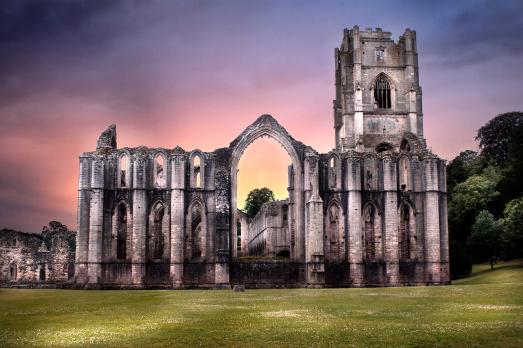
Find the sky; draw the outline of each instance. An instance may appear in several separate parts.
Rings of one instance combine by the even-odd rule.
[[[424,129],[428,145],[438,155],[449,160],[465,149],[477,149],[474,134],[485,122],[499,113],[522,110],[523,1],[488,1],[216,1],[37,1],[5,0],[0,3],[0,226],[37,233],[49,220],[59,220],[75,230],[78,165],[78,156],[83,152],[94,150],[99,134],[110,124],[117,124],[118,147],[143,146],[211,150],[226,146],[261,114],[270,113],[297,139],[323,153],[334,148],[332,105],[334,97],[334,48],[340,44],[344,27],[379,27],[392,32],[395,41],[408,27],[417,31],[421,86],[423,90]],[[286,166],[289,160],[280,146],[260,139],[247,149],[240,163],[239,185],[251,181],[259,186],[265,182],[286,188]],[[265,162],[273,165],[267,177],[255,180],[254,175]]]

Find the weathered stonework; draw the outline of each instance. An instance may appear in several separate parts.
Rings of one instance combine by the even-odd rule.
[[[209,152],[143,147],[117,149],[116,144],[116,129],[113,125],[100,136],[96,151],[81,154],[78,201],[78,227],[75,282],[76,287],[107,288],[147,288],[228,287],[235,284],[244,284],[249,287],[267,287],[384,286],[449,283],[445,163],[427,149],[423,135],[423,119],[418,72],[415,32],[408,29],[397,43],[390,39],[390,33],[368,30],[361,32],[356,28],[345,30],[341,47],[335,50],[336,98],[334,102],[335,150],[323,155],[295,139],[270,115],[262,115],[239,135],[228,147]],[[247,146],[262,136],[272,137],[282,145],[290,156],[287,214],[276,227],[285,234],[285,248],[278,250],[264,239],[264,254],[273,255],[285,250],[289,259],[243,261],[240,256],[260,254],[259,241],[249,231],[263,231],[262,221],[267,222],[267,211],[251,225],[238,209],[236,200],[238,163]],[[241,231],[238,243],[238,226]]]
[[[0,286],[7,287],[40,287],[45,286],[49,287],[64,286],[74,278],[75,247],[76,234],[60,223],[53,221],[43,229],[42,234],[33,234],[4,229],[0,231]]]

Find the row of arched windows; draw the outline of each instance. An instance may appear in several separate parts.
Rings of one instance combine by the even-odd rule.
[[[375,204],[369,203],[364,209],[362,227],[363,231],[364,251],[364,257],[366,261],[377,261],[383,259],[383,235],[381,215]],[[416,232],[413,208],[407,203],[402,203],[399,210],[398,239],[398,249],[400,260],[408,260],[415,257]]]
[[[325,258],[327,262],[340,262],[346,259],[346,249],[343,212],[341,205],[337,202],[332,202],[327,209],[325,219],[326,230],[325,253]],[[383,239],[382,220],[381,215],[378,209],[373,203],[369,203],[364,208],[362,217],[363,247],[364,259],[367,261],[378,261],[383,259]],[[416,238],[414,215],[413,208],[407,203],[402,203],[399,210],[398,239],[398,249],[400,260],[408,260],[414,258]]]
[[[190,187],[195,188],[202,188],[203,178],[203,154],[196,152],[190,156]],[[129,155],[127,154],[123,154],[118,158],[117,181],[117,186],[120,188],[129,188],[131,184],[131,169]],[[154,183],[155,187],[165,187],[167,182],[166,157],[161,153],[159,153],[154,156],[154,165],[153,169]]]
[[[157,201],[152,207],[149,216],[149,225],[146,236],[146,255],[147,261],[169,259],[170,221],[164,202]],[[199,200],[195,200],[190,206],[187,216],[187,232],[185,235],[185,257],[189,260],[198,260],[205,256],[203,251],[203,247],[205,240],[206,223],[203,205]],[[113,255],[118,260],[131,260],[132,240],[132,225],[130,212],[128,204],[122,201],[117,205],[113,214]]]

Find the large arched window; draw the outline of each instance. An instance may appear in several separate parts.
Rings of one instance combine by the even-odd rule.
[[[159,187],[164,187],[166,183],[166,174],[165,157],[160,153],[159,153],[155,156],[154,161],[154,181],[156,186]]]
[[[202,257],[203,253],[203,245],[202,241],[204,237],[205,229],[205,225],[203,219],[203,208],[201,202],[195,201],[191,206],[189,210],[188,219],[188,232],[186,246],[187,258],[190,260],[198,260]]]
[[[384,109],[388,109],[392,107],[392,101],[391,86],[389,81],[384,75],[380,75],[376,80],[374,87],[374,101],[377,108]]]
[[[366,261],[374,261],[382,258],[381,243],[382,239],[381,232],[381,221],[380,216],[377,209],[375,205],[371,203],[372,204],[368,204],[364,210],[363,217],[363,221],[365,252],[365,257]]]
[[[342,210],[338,203],[334,202],[329,205],[327,211],[327,215],[325,220],[327,236],[327,242],[325,246],[325,250],[326,260],[329,262],[342,262],[345,257],[345,251],[344,234],[343,223]]]
[[[151,259],[161,259],[165,257],[165,248],[167,241],[168,237],[164,231],[167,223],[166,219],[165,208],[164,204],[158,201],[153,207],[151,211],[150,222],[149,249],[149,254]]]
[[[116,258],[119,260],[125,260],[127,257],[127,236],[128,232],[127,209],[126,205],[124,203],[120,203],[117,207],[116,212]]]

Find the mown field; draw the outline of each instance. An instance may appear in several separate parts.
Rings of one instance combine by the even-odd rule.
[[[274,346],[423,347],[428,346],[487,347],[523,347],[523,262],[500,264],[495,271],[490,271],[487,265],[476,266],[473,276],[455,282],[452,286],[429,287],[351,289],[337,289],[247,290],[244,294],[227,291],[83,291],[61,290],[0,290],[0,346],[14,347],[43,346]]]

